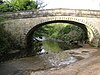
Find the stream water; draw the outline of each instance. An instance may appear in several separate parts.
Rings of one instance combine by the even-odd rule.
[[[37,52],[37,55],[35,56],[30,57],[26,57],[18,59],[6,61],[7,62],[0,63],[0,75],[24,75],[22,74],[23,72],[28,70],[29,71],[37,71],[44,70],[52,68],[58,68],[69,65],[70,64],[77,62],[79,59],[73,56],[67,52],[67,47],[68,49],[67,45],[68,44],[66,44],[61,41],[57,42],[59,41],[51,40],[50,39],[48,40],[39,41],[43,44],[38,48],[41,48],[41,50]],[[66,46],[66,48],[64,47],[64,48],[60,46],[65,46]]]
[[[40,40],[39,38],[37,39],[41,41],[42,45],[41,46],[41,50],[38,52],[36,53],[40,56],[38,57],[42,57],[46,64],[47,63],[48,63],[50,67],[58,67],[70,64],[75,62],[79,60],[68,53],[65,51],[69,49],[68,46],[70,45],[68,45],[62,41],[60,40],[51,39],[47,40],[49,39],[45,40],[46,39]],[[63,46],[65,47],[60,47]]]

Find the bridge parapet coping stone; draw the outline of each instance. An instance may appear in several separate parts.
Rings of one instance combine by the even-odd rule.
[[[10,13],[4,13],[6,14],[8,18],[12,19],[25,18],[32,18],[41,17],[54,16],[71,16],[84,17],[90,17],[95,18],[93,17],[100,18],[100,10],[90,10],[76,9],[63,9],[59,8],[61,9],[47,9],[39,10],[25,11],[21,11],[13,13],[9,12]]]

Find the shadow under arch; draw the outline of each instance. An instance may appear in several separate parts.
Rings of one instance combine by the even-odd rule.
[[[88,40],[88,31],[86,25],[83,24],[78,22],[65,20],[53,20],[55,21],[50,21],[41,23],[35,26],[27,33],[26,38],[26,46],[28,55],[30,52],[31,54],[32,49],[31,51],[32,47],[32,40],[33,42],[32,38],[33,36],[32,35],[34,32],[35,31],[40,27],[48,24],[57,23],[67,23],[80,27],[82,30],[83,28],[83,30],[85,33],[85,39]]]

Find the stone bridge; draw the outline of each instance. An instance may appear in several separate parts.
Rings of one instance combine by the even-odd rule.
[[[47,9],[41,10],[25,11],[13,13],[5,13],[7,18],[6,22],[4,26],[4,29],[11,34],[17,43],[16,45],[19,45],[24,48],[28,46],[31,41],[32,37],[32,33],[39,27],[50,23],[55,23],[59,22],[64,23],[68,23],[76,25],[80,27],[86,31],[88,36],[89,42],[91,44],[97,47],[98,45],[99,39],[98,39],[100,36],[100,11],[98,10],[89,10],[73,9],[63,9],[59,8],[61,9]]]

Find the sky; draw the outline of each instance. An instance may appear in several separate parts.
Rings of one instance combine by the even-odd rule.
[[[96,10],[100,10],[100,0],[43,0],[44,3],[48,5],[43,8],[45,9],[58,8],[64,8],[77,9],[89,9]]]
[[[47,5],[43,8],[46,9],[59,8],[63,8],[76,9],[87,9],[96,10],[100,10],[100,0],[44,0],[40,0],[43,1],[45,5],[46,3]],[[3,0],[5,1],[7,0]],[[37,0],[39,1],[41,1],[39,0]]]

